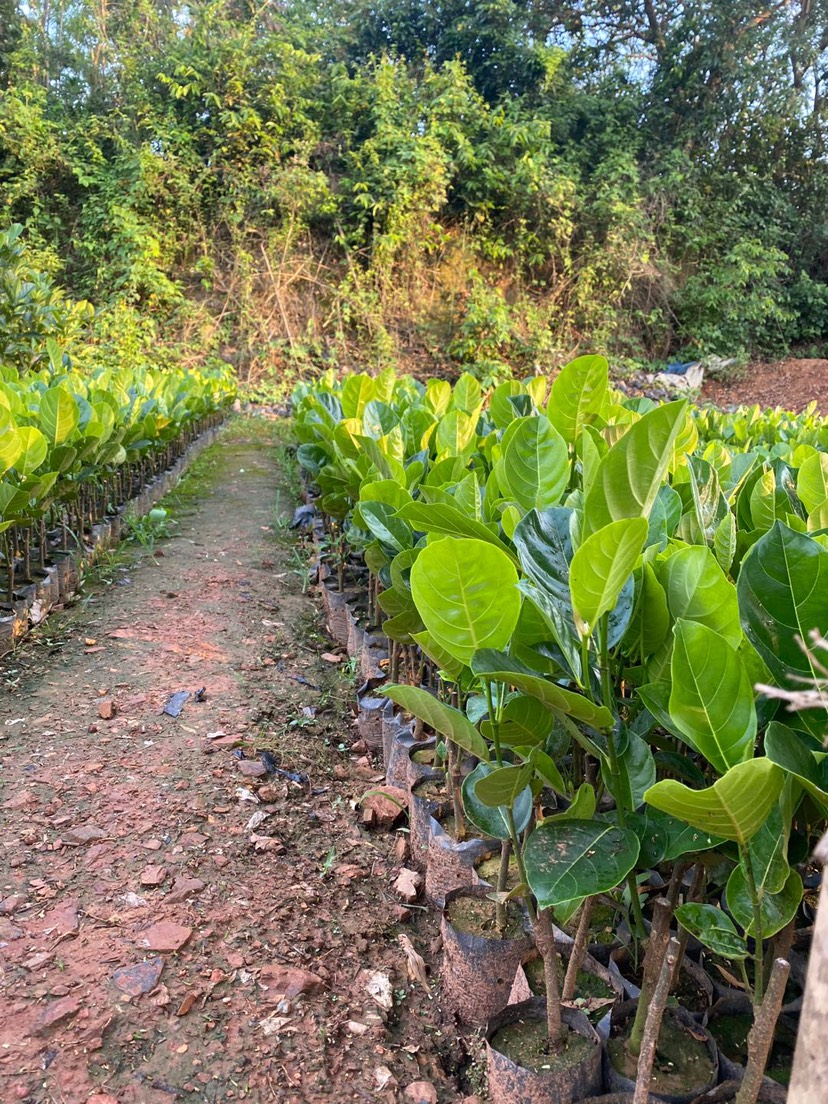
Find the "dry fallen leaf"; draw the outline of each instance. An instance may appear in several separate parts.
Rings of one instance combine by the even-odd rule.
[[[415,949],[409,937],[404,934],[399,934],[398,940],[406,956],[406,963],[409,979],[420,984],[427,994],[431,997],[424,959]]]
[[[195,990],[188,993],[185,997],[176,1011],[176,1016],[180,1017],[187,1015],[194,1005],[200,995],[199,991]]]

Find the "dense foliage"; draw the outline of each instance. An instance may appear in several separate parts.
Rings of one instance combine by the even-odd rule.
[[[810,412],[798,419],[694,411],[685,401],[660,405],[620,399],[610,386],[605,358],[590,355],[563,367],[548,393],[543,378],[503,382],[485,401],[478,383],[467,373],[455,383],[360,375],[299,388],[294,397],[300,462],[314,484],[341,562],[358,551],[372,574],[372,605],[397,652],[391,677],[410,671],[412,683],[387,686],[382,692],[435,730],[451,745],[481,761],[463,783],[456,822],[513,843],[523,893],[565,922],[585,898],[626,883],[631,926],[643,934],[638,881],[647,871],[683,872],[700,852],[715,852],[704,865],[699,895],[676,912],[680,923],[736,968],[759,1002],[766,973],[764,943],[794,920],[803,894],[801,867],[828,814],[824,709],[787,711],[772,691],[822,679],[818,662],[802,642],[828,622],[828,427]],[[429,689],[419,685],[420,662],[400,663],[399,648],[426,656],[440,676]],[[756,957],[750,979],[744,964],[751,952]]]
[[[727,354],[822,342],[828,327],[825,142],[826,2],[809,0],[758,7],[740,0],[600,4],[590,0],[496,0],[492,3],[335,0],[321,7],[299,0],[276,6],[225,0],[99,4],[91,0],[3,1],[0,16],[0,218],[24,225],[40,266],[95,303],[124,302],[233,352],[243,367],[289,371],[291,364],[351,350],[378,366],[406,354],[435,354],[482,377],[497,378],[507,364],[531,371],[563,357],[579,345],[609,344],[615,355]]]

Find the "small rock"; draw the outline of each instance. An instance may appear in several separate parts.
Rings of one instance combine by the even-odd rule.
[[[173,922],[161,921],[148,929],[140,935],[138,942],[143,946],[152,950],[174,952],[179,950],[185,945],[192,935],[192,928],[187,926],[177,924]]]
[[[33,1031],[35,1035],[45,1034],[50,1028],[77,1015],[81,1008],[81,1004],[77,998],[67,996],[55,1001],[50,1002],[41,1012],[36,1019]]]
[[[156,865],[148,865],[142,872],[140,878],[141,885],[147,887],[153,887],[161,885],[165,880],[167,876],[167,871],[164,867]]]
[[[98,702],[98,709],[99,717],[104,720],[111,720],[115,716],[116,710],[116,703],[111,699],[103,699]]]
[[[405,863],[409,856],[410,852],[409,840],[407,836],[399,834],[395,842],[395,861],[401,864]]]
[[[120,968],[112,974],[112,979],[117,988],[132,997],[137,997],[154,989],[160,979],[164,966],[163,958],[157,956],[132,966]]]
[[[417,871],[403,867],[396,879],[393,886],[395,893],[407,904],[412,904],[417,900],[423,885],[423,876]]]
[[[412,913],[410,909],[400,905],[396,905],[394,908],[393,913],[395,920],[400,923],[408,921],[411,917]]]
[[[338,664],[342,662],[342,656],[334,654],[335,653],[326,652],[321,654],[321,659],[326,662],[333,664]]]
[[[171,892],[165,898],[165,903],[173,904],[182,902],[199,893],[205,888],[205,884],[201,879],[195,878],[179,877],[175,881]]]
[[[44,915],[41,922],[42,930],[57,933],[63,935],[75,932],[79,929],[79,900],[71,899]]]
[[[371,793],[362,801],[363,823],[367,825],[390,829],[406,811],[408,800],[408,795],[406,791],[400,788],[386,785],[381,789]],[[366,812],[370,812],[370,818],[366,820]]]
[[[26,900],[25,896],[18,894],[14,894],[0,901],[0,913],[7,915],[11,915],[24,904]]]
[[[359,1036],[365,1035],[370,1029],[368,1025],[357,1021],[349,1020],[346,1024],[346,1028],[351,1034]]]
[[[389,1088],[394,1089],[397,1085],[397,1081],[390,1069],[386,1066],[378,1066],[374,1072],[376,1085],[379,1091]]]
[[[284,785],[271,783],[263,785],[259,788],[258,793],[260,800],[268,804],[273,803],[285,797],[286,793]]]
[[[266,767],[261,761],[255,760],[245,760],[237,760],[237,766],[239,771],[244,777],[255,778],[266,776],[268,772]]]
[[[220,869],[224,868],[228,865],[230,861],[228,857],[222,854],[217,854],[213,856],[213,860],[216,866]]]
[[[72,828],[63,834],[63,842],[72,845],[80,845],[97,840],[101,840],[107,838],[107,833],[102,829],[92,824],[88,824]]]
[[[352,744],[350,749],[353,754],[364,755],[368,750],[368,746],[365,740],[359,739]]]
[[[410,1104],[437,1104],[438,1100],[438,1095],[434,1085],[430,1082],[426,1081],[417,1081],[408,1085],[403,1091],[403,1097]]]
[[[378,1006],[386,1012],[390,1012],[393,1008],[393,990],[389,976],[380,971],[363,971],[364,990],[369,994]]]
[[[119,1104],[118,1099],[109,1094],[96,1094],[88,1098],[86,1104]]]
[[[346,780],[349,776],[349,772],[347,767],[344,764],[338,763],[334,765],[333,773],[335,778],[339,780]]]
[[[260,975],[260,982],[267,988],[269,996],[290,999],[304,993],[310,993],[318,990],[324,986],[324,982],[318,975],[297,967],[293,967],[280,964],[268,964],[263,966]]]

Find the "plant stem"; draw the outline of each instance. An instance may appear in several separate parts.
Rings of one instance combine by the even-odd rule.
[[[455,836],[458,842],[465,838],[465,824],[460,791],[461,776],[458,749],[452,740],[447,740],[448,762],[447,780],[449,787],[455,823]]]
[[[503,932],[506,927],[506,906],[501,897],[506,892],[512,849],[512,843],[510,839],[504,839],[502,843],[500,864],[498,876],[497,889],[498,898],[496,904],[496,925],[498,932]]]
[[[758,1099],[764,1072],[774,1039],[775,1030],[790,970],[790,962],[781,958],[776,958],[773,963],[766,995],[760,1006],[755,1008],[754,1023],[748,1035],[748,1059],[743,1080],[736,1097],[735,1104],[756,1104]]]
[[[741,863],[745,874],[747,886],[751,899],[754,921],[754,984],[753,999],[754,1007],[758,1008],[762,1001],[764,988],[764,964],[763,931],[761,904],[756,884],[749,851],[746,846],[740,846]]]
[[[633,1104],[647,1104],[650,1098],[651,1076],[664,1012],[669,994],[672,977],[675,965],[678,960],[679,947],[677,939],[671,938],[661,963],[657,982],[648,1006],[638,1058],[636,1081]]]
[[[499,711],[495,709],[494,696],[492,692],[492,685],[490,680],[486,679],[484,682],[484,690],[487,703],[488,712],[491,729],[496,762],[498,767],[502,767],[502,755],[500,741],[500,720]]]
[[[548,909],[539,909],[535,923],[536,941],[544,963],[544,972],[546,995],[547,1036],[550,1049],[554,1048],[560,1040],[563,1030],[563,1023],[561,1013],[561,1000],[558,976],[558,953],[556,947],[550,913]]]
[[[670,936],[669,928],[672,912],[669,902],[665,898],[659,897],[653,902],[653,917],[650,935],[644,960],[642,985],[635,1018],[629,1037],[628,1048],[633,1056],[638,1057],[643,1046],[645,1026],[654,993],[661,979],[665,954]],[[679,940],[673,939],[677,953],[679,949]],[[668,981],[672,984],[672,972]]]
[[[592,913],[597,899],[596,895],[585,899],[581,908],[578,925],[572,947],[560,998],[565,1001],[572,999],[575,993],[577,975],[585,954]]]

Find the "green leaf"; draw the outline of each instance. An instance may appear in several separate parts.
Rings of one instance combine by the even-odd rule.
[[[480,677],[511,685],[537,699],[554,712],[572,717],[599,730],[612,728],[613,720],[611,712],[603,706],[596,706],[584,696],[560,687],[503,653],[487,649],[474,654],[471,665],[473,672]]]
[[[427,691],[407,685],[392,684],[383,688],[383,694],[411,714],[421,719],[434,730],[452,741],[466,752],[484,761],[489,759],[488,747],[477,730],[463,713],[453,707],[439,701]]]
[[[359,512],[365,524],[375,538],[399,552],[412,548],[414,541],[413,534],[410,526],[397,515],[396,507],[385,502],[375,501],[361,501],[359,505]]]
[[[516,395],[526,393],[526,389],[523,384],[516,380],[506,380],[497,386],[489,398],[488,413],[491,419],[499,429],[505,429],[517,416],[514,406],[509,402],[509,398]]]
[[[803,893],[803,884],[800,876],[795,870],[791,870],[782,888],[778,893],[760,893],[760,912],[762,919],[762,938],[770,938],[785,927],[796,915]],[[736,921],[749,937],[754,934],[754,917],[752,900],[743,868],[741,864],[734,869],[727,883],[726,898],[727,906]]]
[[[557,505],[566,487],[569,475],[568,451],[565,441],[542,415],[514,420],[505,431],[502,441],[502,455],[496,466],[497,479],[502,490],[526,511],[534,508],[541,510]]]
[[[769,724],[765,734],[765,751],[768,758],[786,772],[794,777],[811,795],[828,815],[828,759],[817,760],[814,754],[805,744],[800,734],[779,722],[774,721]]]
[[[757,727],[753,690],[739,653],[713,630],[698,622],[678,620],[674,628],[674,645],[671,663],[672,690],[668,707],[673,724],[692,747],[703,755],[719,774],[752,756]]]
[[[749,856],[756,886],[760,894],[781,892],[788,877],[789,869],[787,853],[790,825],[784,826],[780,809],[778,803],[771,811],[767,819],[758,832],[751,838],[746,849]]]
[[[496,768],[479,779],[475,786],[475,794],[481,803],[491,808],[511,808],[519,796],[526,790],[533,775],[533,767],[531,763],[525,763],[518,765],[510,765]]]
[[[797,492],[806,510],[809,514],[816,510],[828,497],[828,454],[821,452],[815,452],[802,463],[797,476]]]
[[[476,786],[481,779],[485,779],[498,769],[490,763],[481,762],[463,780],[461,791],[465,815],[474,826],[488,836],[501,839],[509,838],[510,833],[506,818],[501,810],[483,803],[475,793]],[[533,800],[531,787],[527,785],[514,801],[513,815],[517,832],[523,832],[531,820],[533,808]]]
[[[13,468],[22,449],[23,445],[19,430],[10,424],[0,426],[0,474],[3,474]]]
[[[508,644],[520,614],[521,597],[517,587],[517,573],[511,559],[496,547],[477,539],[457,539],[448,537],[424,547],[411,570],[411,587],[415,603],[427,630],[436,641],[458,660],[468,664],[476,651],[485,648],[502,648]]]
[[[676,442],[686,423],[686,402],[680,401],[663,405],[646,414],[632,426],[601,460],[592,486],[585,500],[583,537],[587,537],[611,522],[634,517],[647,518],[671,463]]]
[[[45,461],[49,450],[46,438],[37,428],[30,426],[22,426],[17,431],[21,449],[14,465],[17,472],[22,476],[28,475],[36,470]]]
[[[703,790],[693,790],[672,779],[660,780],[643,795],[647,803],[692,825],[703,832],[714,834],[743,845],[760,829],[778,798],[784,781],[783,772],[767,758],[757,758],[734,766],[711,787]]]
[[[799,533],[777,521],[754,545],[742,562],[738,580],[738,597],[744,631],[777,679],[784,682],[791,672],[819,680],[819,675],[796,641],[797,636],[807,642],[812,628],[824,631],[828,625],[828,552],[813,537]]]
[[[663,862],[670,862],[682,857],[719,846],[723,841],[721,837],[702,832],[688,824],[658,809],[645,806],[630,820],[630,825],[639,837],[641,844],[639,863],[641,869],[652,868]]]
[[[742,637],[736,588],[726,577],[709,548],[703,546],[684,547],[666,559],[661,572],[661,580],[666,592],[668,607],[673,620],[683,619],[698,622],[717,632],[733,647],[738,647]]]
[[[640,584],[638,588],[638,598],[628,632],[625,638],[625,644],[633,654],[643,659],[655,653],[664,643],[669,632],[671,620],[667,604],[666,593],[650,564],[646,563],[642,567]]]
[[[42,394],[39,407],[40,425],[50,444],[54,447],[65,443],[78,426],[80,414],[75,396],[60,385],[49,389]]]
[[[607,392],[608,384],[608,362],[602,355],[587,355],[575,359],[562,368],[552,384],[547,411],[548,419],[567,442],[576,443],[584,424],[601,411]]]
[[[570,568],[570,587],[576,627],[582,637],[589,636],[596,627],[600,618],[614,607],[624,586],[631,574],[643,549],[648,530],[647,521],[643,518],[627,518],[609,524],[587,537],[575,553]]]
[[[541,909],[551,908],[575,898],[582,898],[611,890],[621,883],[635,866],[639,851],[639,840],[633,831],[590,820],[544,821],[534,829],[526,845],[524,857],[529,885]]]
[[[711,904],[688,902],[676,909],[675,916],[679,923],[693,936],[709,949],[727,959],[737,961],[745,959],[748,954],[748,949],[745,941],[738,933],[729,916],[720,909]]]
[[[442,502],[428,503],[416,501],[407,504],[398,511],[398,516],[412,525],[414,529],[423,532],[459,537],[466,537],[484,541],[499,549],[516,562],[514,557],[497,535],[482,522],[470,518],[455,505]]]
[[[468,455],[473,449],[475,444],[477,419],[459,409],[449,411],[440,421],[437,426],[434,437],[438,459],[444,459],[450,457]]]
[[[452,392],[449,408],[470,414],[477,410],[481,402],[482,392],[481,385],[477,379],[465,371],[455,383]]]
[[[737,528],[735,516],[729,509],[716,526],[714,533],[714,552],[719,565],[725,573],[730,571],[735,557],[737,542]]]
[[[537,699],[521,693],[509,699],[505,704],[502,711],[499,735],[501,744],[505,746],[542,746],[552,731],[555,722],[553,714]],[[484,722],[483,729],[487,734],[491,731],[490,722]]]

